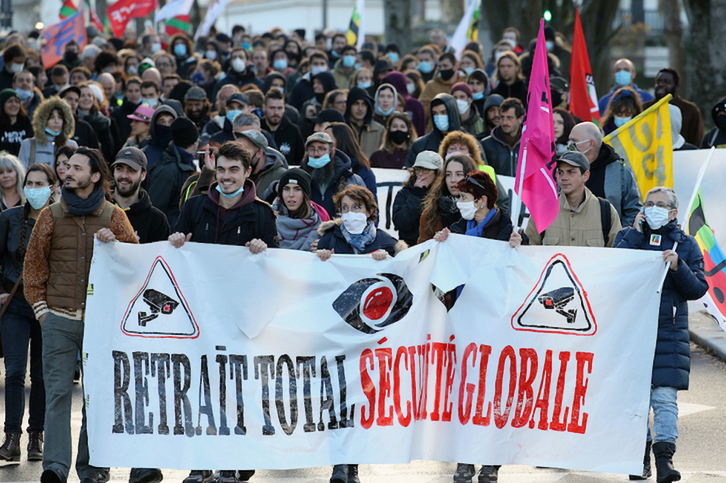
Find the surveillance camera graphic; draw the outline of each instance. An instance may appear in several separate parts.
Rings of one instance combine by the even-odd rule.
[[[143,295],[143,300],[150,306],[151,313],[147,315],[147,313],[143,311],[138,313],[138,322],[140,326],[145,327],[147,323],[155,319],[160,315],[171,315],[175,309],[179,306],[179,302],[164,294],[153,289],[147,289]]]
[[[566,305],[574,299],[575,291],[573,287],[563,287],[551,291],[539,296],[538,300],[546,310],[553,310],[567,319],[567,323],[570,324],[574,323],[576,319],[577,309],[565,310]]]

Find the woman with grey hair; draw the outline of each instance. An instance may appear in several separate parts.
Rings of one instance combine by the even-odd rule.
[[[23,190],[23,186],[25,175],[25,170],[19,158],[5,151],[0,151],[0,212],[12,207],[25,204],[25,196]]]

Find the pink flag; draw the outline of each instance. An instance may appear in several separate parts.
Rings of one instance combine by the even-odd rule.
[[[544,32],[544,20],[541,19],[529,86],[527,115],[523,127],[515,186],[515,191],[528,209],[539,233],[543,231],[556,219],[559,209],[558,195],[554,177],[553,157],[555,150],[552,110],[550,95],[550,88]]]

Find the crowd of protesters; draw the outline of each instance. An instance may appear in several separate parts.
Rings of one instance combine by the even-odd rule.
[[[71,251],[57,239],[81,240],[85,233],[84,216],[98,215],[92,226],[101,241],[153,242],[169,239],[176,248],[188,241],[246,246],[255,254],[269,248],[315,251],[324,262],[334,253],[369,254],[379,260],[432,238],[444,243],[450,232],[508,241],[514,247],[523,244],[604,246],[657,249],[646,242],[651,233],[671,238],[662,247],[673,271],[666,284],[667,312],[703,292],[703,260],[674,221],[679,202],[671,189],[653,192],[642,204],[633,173],[602,138],[669,93],[674,150],[726,146],[726,98],[719,100],[711,111],[715,128],[706,134],[699,108],[679,95],[680,73],[669,67],[658,72],[652,94],[635,85],[636,69],[630,59],[618,59],[613,65],[614,88],[599,101],[603,127],[575,118],[567,109],[570,50],[565,37],[548,27],[545,32],[554,111],[560,214],[552,226],[541,232],[531,222],[525,232],[514,229],[508,211],[510,202],[497,177],[516,174],[535,42],[522,47],[517,29],[508,27],[490,53],[472,41],[458,57],[441,30],[432,31],[430,43],[404,53],[396,45],[365,42],[361,50],[349,45],[343,32],[325,31],[308,40],[304,31],[284,32],[278,29],[257,36],[236,25],[230,33],[214,32],[195,41],[187,34],[140,36],[128,29],[122,38],[106,38],[89,26],[89,43],[82,49],[73,40],[64,46],[63,60],[53,66],[42,66],[37,31],[29,36],[13,33],[4,40],[0,66],[0,246],[4,310],[0,324],[5,363],[5,440],[0,449],[0,460],[19,461],[25,400],[23,387],[30,346],[30,393],[27,459],[43,461],[42,483],[66,483],[70,466],[70,391],[81,346],[85,299],[72,291],[87,278],[91,246]],[[662,407],[675,405],[675,389],[687,389],[687,334],[680,325],[659,333],[652,404],[657,420],[670,417]],[[411,174],[393,203],[392,216],[400,241],[378,228],[379,209],[374,168],[407,169]],[[674,481],[675,419],[670,418],[653,438],[659,481]],[[193,470],[184,483],[235,483],[249,480],[254,470]],[[104,483],[109,471],[89,466],[84,416],[77,468],[83,483]],[[359,482],[357,464],[335,466],[331,483]],[[163,478],[159,468],[134,468],[131,483],[156,483]],[[469,483],[475,475],[473,464],[458,464],[454,482]],[[478,482],[497,482],[499,466],[483,466]],[[650,435],[641,477],[650,476]],[[76,332],[63,343],[55,341],[71,325]],[[459,292],[440,294],[444,304],[452,304]],[[669,353],[680,354],[680,363],[669,364]]]

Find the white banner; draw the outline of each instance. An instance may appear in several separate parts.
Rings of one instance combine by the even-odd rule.
[[[324,263],[311,253],[271,249],[254,256],[246,248],[188,243],[180,250],[165,242],[147,245],[97,244],[91,269],[83,360],[91,463],[96,466],[228,469],[232,468],[287,469],[345,463],[404,463],[417,459],[493,464],[521,464],[634,474],[641,472],[659,300],[656,289],[664,268],[659,252],[588,248],[522,247],[515,250],[503,242],[453,235],[444,244],[430,241],[381,262],[361,255],[336,255]],[[450,313],[433,294],[431,282],[445,290],[466,284]]]

